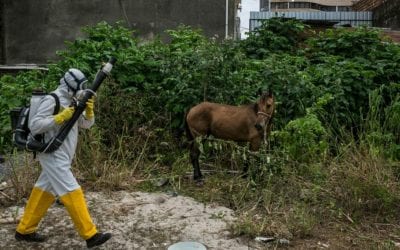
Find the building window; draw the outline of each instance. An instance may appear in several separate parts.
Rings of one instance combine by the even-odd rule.
[[[338,11],[352,11],[351,7],[349,6],[338,6]]]
[[[283,2],[278,2],[280,3],[271,3],[271,7],[272,11],[274,9],[287,9],[288,7],[288,3],[286,2],[287,3]]]
[[[289,2],[289,4],[290,8],[303,9],[307,9],[311,8],[311,3],[307,2]]]
[[[320,10],[323,11],[336,11],[336,6],[329,6],[319,5],[321,6]]]
[[[260,7],[261,11],[269,11],[269,1],[271,0],[261,0],[260,3]]]

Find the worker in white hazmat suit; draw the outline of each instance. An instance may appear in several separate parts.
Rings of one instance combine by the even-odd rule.
[[[42,171],[33,189],[25,208],[24,214],[16,230],[15,238],[20,241],[41,242],[45,241],[46,237],[37,233],[37,228],[39,223],[55,200],[56,196],[60,197],[60,200],[66,208],[80,236],[85,240],[89,248],[102,244],[112,237],[110,233],[99,233],[90,216],[86,203],[82,189],[73,175],[71,171],[71,165],[76,149],[78,138],[78,128],[90,128],[94,123],[94,99],[93,97],[87,102],[85,111],[77,121],[60,147],[55,151],[51,153],[39,153],[38,158],[42,167]],[[47,142],[57,135],[59,128],[72,117],[74,110],[72,103],[74,97],[78,92],[83,90],[87,81],[84,75],[80,70],[74,69],[69,69],[61,79],[59,87],[53,92],[59,97],[60,111],[57,115],[53,115],[56,104],[55,98],[49,95],[45,96],[40,103],[36,115],[30,119],[29,124],[30,129],[33,135],[40,134],[44,134],[44,140]]]

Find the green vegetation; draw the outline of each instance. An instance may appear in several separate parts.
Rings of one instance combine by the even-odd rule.
[[[93,78],[101,62],[114,55],[118,61],[111,78],[100,88],[96,104],[97,124],[92,130],[83,132],[78,150],[75,170],[87,187],[113,190],[134,188],[152,191],[157,190],[172,191],[192,196],[204,202],[217,202],[236,210],[240,220],[231,228],[235,234],[248,236],[273,235],[297,239],[311,236],[321,228],[334,223],[359,228],[398,221],[400,194],[400,46],[382,39],[378,31],[366,28],[328,30],[315,35],[299,21],[275,18],[267,21],[245,41],[218,41],[206,38],[200,31],[184,26],[168,31],[170,42],[154,41],[141,41],[120,23],[113,25],[102,23],[82,29],[87,37],[67,43],[67,50],[59,52],[61,60],[51,65],[47,74],[32,72],[0,77],[0,147],[5,150],[11,150],[11,138],[8,110],[25,102],[32,88],[39,86],[49,90],[55,87],[64,71],[70,67],[80,68],[89,78]],[[273,90],[278,104],[271,136],[259,152],[253,154],[241,145],[214,139],[205,143],[203,149],[202,168],[212,170],[202,188],[196,187],[189,178],[192,172],[187,150],[179,146],[173,133],[182,126],[184,112],[190,107],[203,100],[239,105],[255,101],[258,88]],[[235,173],[240,171],[245,160],[250,160],[250,174],[246,180]],[[169,185],[160,187],[155,184],[159,178],[169,178]]]

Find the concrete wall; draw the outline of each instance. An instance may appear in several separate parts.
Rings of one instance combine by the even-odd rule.
[[[5,46],[4,31],[4,26],[3,17],[4,17],[3,13],[4,7],[3,9],[4,4],[3,1],[0,1],[0,64],[4,63],[5,61],[5,53],[4,55],[5,50]]]
[[[3,48],[0,55],[4,60],[0,63],[7,64],[32,63],[41,64],[57,59],[55,52],[64,48],[64,41],[71,41],[78,37],[82,37],[81,28],[88,25],[93,25],[101,21],[106,21],[112,24],[118,21],[125,21],[128,27],[135,30],[143,38],[150,39],[160,33],[163,37],[163,30],[176,28],[180,23],[203,29],[204,33],[208,36],[217,36],[221,38],[225,37],[225,10],[226,0],[94,0],[28,0],[2,0],[3,8],[2,19],[5,25],[0,27],[0,40],[3,36]],[[234,15],[235,11],[234,0],[229,0],[229,35],[233,36],[234,24]]]

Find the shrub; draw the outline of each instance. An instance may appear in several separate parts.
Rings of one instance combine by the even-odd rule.
[[[274,134],[282,144],[282,148],[287,154],[291,161],[300,162],[311,162],[325,158],[328,146],[327,139],[327,132],[315,114],[308,110],[306,117],[298,118],[289,122],[281,131],[278,131]]]
[[[293,52],[297,48],[301,39],[301,34],[307,26],[300,21],[292,18],[275,17],[261,22],[261,26],[254,31],[249,33],[248,38],[242,42],[242,47],[246,53],[251,58],[262,59],[268,57],[270,53]]]

